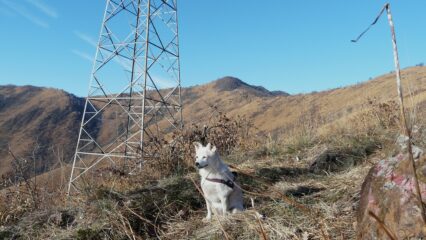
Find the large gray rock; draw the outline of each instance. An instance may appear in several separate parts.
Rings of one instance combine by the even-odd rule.
[[[406,153],[401,153],[393,157],[382,160],[372,168],[364,181],[361,191],[361,197],[357,214],[357,235],[358,239],[389,239],[382,226],[369,213],[370,211],[379,218],[382,222],[397,239],[426,239],[426,227],[422,220],[420,206],[415,195],[416,191],[411,163]],[[426,200],[426,160],[421,149],[416,147],[413,151],[416,158],[417,173],[423,199]]]

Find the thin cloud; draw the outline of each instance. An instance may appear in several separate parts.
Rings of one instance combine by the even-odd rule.
[[[93,57],[86,53],[74,49],[73,51],[72,49],[72,53],[73,53],[78,56],[82,58],[83,59],[90,61],[88,62],[93,62]]]
[[[2,0],[3,4],[5,4],[5,5],[16,13],[20,15],[30,21],[36,25],[43,28],[49,28],[49,24],[33,15],[23,6],[14,2],[13,2],[6,0]]]
[[[172,80],[162,77],[158,76],[160,75],[153,74],[152,77],[155,82],[156,86],[160,88],[169,88],[174,87],[177,85]],[[124,71],[129,72],[131,72],[132,68],[132,64],[127,59],[123,59],[119,57],[115,56],[112,60],[117,64],[122,67]],[[84,33],[77,31],[72,32],[79,38],[94,47],[97,47],[97,42],[95,39],[88,35]],[[90,56],[84,53],[77,50],[73,50],[73,53],[83,58],[92,62],[93,62],[93,58]],[[144,68],[141,65],[137,64],[136,63],[134,71],[137,75],[135,76],[139,76],[144,72]],[[148,88],[154,88],[152,87],[148,86]]]
[[[86,34],[82,33],[78,31],[74,31],[74,33],[77,37],[93,46],[97,47],[97,41],[90,36]]]
[[[53,18],[57,18],[58,16],[57,12],[52,8],[45,3],[40,0],[28,0],[26,1],[35,7],[48,16]]]
[[[169,88],[174,87],[178,84],[172,83],[174,82],[170,80],[159,76],[157,75],[153,75],[152,78],[156,85],[160,88]]]

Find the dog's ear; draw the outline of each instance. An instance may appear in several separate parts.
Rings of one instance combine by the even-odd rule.
[[[211,143],[208,143],[206,146],[207,149],[211,149]]]
[[[216,146],[214,146],[211,148],[211,152],[214,153],[215,153],[217,149]]]
[[[193,144],[196,150],[200,148],[202,145],[201,143],[197,142],[193,142]]]

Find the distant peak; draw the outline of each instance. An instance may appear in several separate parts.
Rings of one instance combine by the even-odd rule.
[[[213,82],[213,87],[219,91],[233,91],[237,89],[241,89],[249,92],[255,95],[264,97],[277,96],[285,96],[289,95],[288,93],[281,91],[270,91],[265,88],[261,86],[254,86],[247,83],[238,78],[230,76],[227,76],[222,78],[218,79]]]
[[[220,78],[213,82],[214,83],[214,87],[220,91],[232,91],[243,86],[249,86],[248,84],[237,78],[229,76],[225,76],[227,77]]]

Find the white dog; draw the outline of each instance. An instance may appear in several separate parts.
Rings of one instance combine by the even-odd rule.
[[[205,146],[198,142],[194,143],[196,154],[196,160],[195,164],[198,169],[201,176],[201,185],[207,205],[207,215],[205,219],[207,221],[211,220],[212,210],[219,214],[225,215],[228,213],[234,213],[239,211],[243,211],[243,205],[242,192],[241,188],[234,183],[235,179],[234,174],[229,169],[227,165],[220,159],[215,146],[212,147],[210,143]]]

